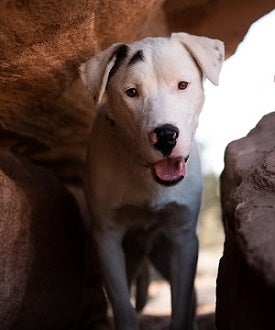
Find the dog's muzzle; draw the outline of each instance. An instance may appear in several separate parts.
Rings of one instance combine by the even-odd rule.
[[[176,145],[179,134],[179,129],[171,124],[165,124],[158,127],[149,133],[149,139],[152,144],[154,148],[160,152],[164,158],[150,165],[153,177],[159,183],[163,185],[168,186],[175,185],[184,178],[186,170],[185,162],[188,160],[181,157],[171,157],[172,150]]]

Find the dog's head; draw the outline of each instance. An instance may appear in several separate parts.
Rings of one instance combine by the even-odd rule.
[[[115,44],[80,66],[80,72],[82,80],[89,90],[96,105],[100,104],[106,95],[109,111],[107,115],[123,139],[144,162],[152,168],[152,173],[157,181],[166,185],[174,184],[182,179],[185,173],[185,165],[190,152],[194,134],[198,123],[198,119],[204,100],[202,81],[204,76],[217,86],[220,71],[224,58],[224,47],[221,41],[204,37],[195,36],[184,33],[173,33],[170,38],[149,38],[129,44]]]

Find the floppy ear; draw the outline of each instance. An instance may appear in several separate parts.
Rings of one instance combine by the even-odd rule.
[[[197,62],[203,73],[214,85],[218,85],[219,79],[219,75],[224,59],[224,43],[217,39],[213,39],[205,37],[196,36],[185,33],[174,33],[170,36],[176,39],[183,44],[195,59]]]
[[[86,62],[80,65],[79,70],[80,76],[83,83],[87,87],[93,98],[95,105],[100,104],[107,86],[110,73],[112,69],[115,65],[118,60],[118,53],[119,49],[123,46],[127,47],[126,45],[120,44],[114,44],[102,52],[93,57]]]

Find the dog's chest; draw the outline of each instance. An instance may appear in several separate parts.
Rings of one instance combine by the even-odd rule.
[[[176,203],[172,202],[164,205],[159,209],[153,208],[147,205],[142,206],[126,205],[122,206],[114,211],[113,215],[116,223],[125,226],[128,228],[140,227],[143,230],[152,232],[157,231],[166,227],[171,226],[177,225],[179,223],[183,223],[181,217],[174,217],[175,214],[180,214],[179,212],[182,207]]]
[[[150,226],[152,224],[156,222],[157,216],[156,212],[154,212],[147,207],[145,206],[143,207],[131,205],[124,205],[114,211],[114,215],[115,221],[116,223],[120,223],[128,227],[140,226],[146,228]]]

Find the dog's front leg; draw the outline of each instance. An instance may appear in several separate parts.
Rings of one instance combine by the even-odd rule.
[[[109,230],[98,230],[95,232],[95,236],[97,244],[99,257],[102,269],[105,285],[110,301],[112,305],[116,328],[118,330],[138,330],[138,323],[136,313],[130,302],[126,273],[125,261],[124,254],[121,243],[123,236],[123,231],[119,230]]]
[[[195,329],[192,324],[193,324],[194,300],[194,282],[198,253],[198,240],[196,235],[195,226],[197,220],[195,215],[185,209],[182,215],[183,219],[188,219],[186,223],[179,228],[170,228],[167,234],[170,242],[170,277],[172,307],[171,330],[188,330]]]

